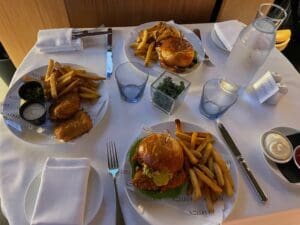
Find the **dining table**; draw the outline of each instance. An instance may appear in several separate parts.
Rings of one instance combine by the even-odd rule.
[[[26,220],[25,208],[25,197],[27,189],[34,178],[41,173],[43,167],[47,157],[68,157],[72,158],[83,157],[89,158],[93,167],[100,174],[103,191],[103,199],[97,214],[89,225],[107,225],[114,224],[115,218],[115,199],[112,179],[108,173],[106,153],[106,144],[109,139],[115,141],[120,163],[124,162],[128,150],[143,128],[164,122],[173,121],[178,118],[183,121],[196,125],[211,133],[223,144],[225,149],[231,154],[217,128],[216,122],[205,117],[198,111],[203,84],[209,79],[222,77],[223,68],[229,53],[217,47],[211,40],[211,32],[213,28],[213,23],[185,24],[184,26],[190,29],[198,28],[201,32],[203,46],[212,63],[203,62],[195,70],[183,75],[191,84],[184,101],[170,116],[154,107],[151,101],[150,87],[155,78],[149,76],[144,95],[138,103],[128,103],[121,99],[114,75],[109,79],[105,80],[103,86],[108,91],[109,101],[107,110],[101,121],[87,134],[77,139],[72,143],[66,143],[50,145],[40,145],[29,143],[15,136],[7,127],[2,116],[0,120],[0,188],[1,208],[10,225],[25,225],[30,223]],[[300,216],[300,186],[288,183],[279,178],[270,168],[267,164],[263,154],[260,139],[263,133],[275,127],[290,127],[300,131],[299,111],[300,107],[300,76],[293,66],[283,54],[274,48],[265,62],[254,76],[254,80],[259,78],[268,70],[277,72],[288,87],[288,93],[280,99],[276,105],[261,104],[246,98],[240,98],[220,119],[230,133],[260,185],[268,197],[268,201],[264,203],[259,200],[242,170],[238,167],[238,180],[237,199],[232,211],[223,224],[229,225],[242,224],[258,224],[262,221],[266,224],[296,224]],[[36,68],[47,65],[49,59],[63,63],[70,63],[80,65],[99,75],[105,76],[106,60],[106,35],[83,37],[84,49],[80,51],[48,53],[40,53],[34,45],[17,69],[10,84],[11,87],[18,79]],[[134,225],[147,224],[160,224],[159,217],[152,221],[146,221],[141,214],[137,212],[131,204],[126,194],[124,181],[120,175],[117,179],[120,201],[126,224]],[[113,44],[112,49],[114,70],[119,64],[129,61],[123,49],[134,27],[113,27]],[[177,219],[173,221],[169,218],[171,224],[185,224]]]

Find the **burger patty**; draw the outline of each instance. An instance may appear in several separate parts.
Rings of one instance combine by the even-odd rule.
[[[133,185],[142,190],[155,191],[159,191],[163,192],[180,186],[184,183],[186,179],[186,175],[184,171],[182,170],[178,171],[177,173],[173,174],[173,178],[169,181],[167,185],[161,186],[160,187],[155,184],[152,179],[147,176],[144,174],[143,174],[142,170],[138,170],[135,174],[132,180],[133,184]]]

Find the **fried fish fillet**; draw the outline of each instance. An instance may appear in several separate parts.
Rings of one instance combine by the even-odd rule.
[[[80,98],[77,92],[71,92],[67,94],[58,99],[55,103],[51,105],[49,112],[50,112],[50,119],[53,120],[60,120],[67,119],[73,116],[76,112],[80,110]]]
[[[54,133],[56,138],[67,142],[89,131],[93,126],[90,116],[85,112],[81,110],[75,114],[72,118],[58,124],[54,129]]]

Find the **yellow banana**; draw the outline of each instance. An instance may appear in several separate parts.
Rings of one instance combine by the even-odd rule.
[[[276,33],[276,43],[280,43],[284,42],[289,39],[290,39],[291,35],[291,30],[289,29],[281,29],[283,30],[278,30]]]

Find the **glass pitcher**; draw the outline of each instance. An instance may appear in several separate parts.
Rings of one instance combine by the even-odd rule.
[[[237,91],[242,90],[247,87],[250,82],[253,78],[255,74],[260,67],[265,61],[274,46],[275,42],[276,27],[272,21],[265,17],[254,19],[254,22],[249,25],[242,30],[237,40],[234,45],[225,65],[224,75],[225,74],[224,79],[231,84],[235,86]]]

